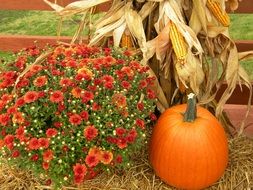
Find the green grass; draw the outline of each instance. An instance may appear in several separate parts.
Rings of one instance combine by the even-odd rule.
[[[0,11],[0,34],[13,34],[36,35],[51,35],[55,36],[57,33],[57,29],[59,22],[59,17],[54,12],[48,11]],[[229,29],[230,35],[232,39],[253,39],[253,14],[230,14],[231,21],[231,25]],[[63,21],[61,36],[72,36],[75,32],[78,26],[80,19],[80,15],[67,18]],[[246,61],[241,63],[243,67],[247,70],[252,80],[253,78],[253,59]],[[11,53],[5,52],[0,52],[0,58],[9,60],[12,58]],[[95,20],[98,18],[98,14],[91,19]],[[83,35],[87,34],[87,30],[85,30]]]
[[[41,36],[50,35],[55,36],[57,33],[57,28],[59,23],[60,17],[55,14],[54,12],[48,11],[8,11],[4,10],[6,11],[0,11],[0,34],[13,34],[36,35],[43,35]],[[80,20],[80,16],[74,16],[63,20],[61,35],[65,36],[69,36],[73,35],[78,26],[78,21]]]
[[[247,39],[253,40],[253,14],[230,14],[231,24],[230,29],[229,27],[230,36],[234,39],[248,40]]]

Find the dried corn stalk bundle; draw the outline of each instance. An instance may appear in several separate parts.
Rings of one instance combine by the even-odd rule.
[[[156,83],[153,87],[157,92],[158,96],[158,100],[157,105],[161,112],[165,109],[174,104],[184,101],[185,94],[189,92],[194,92],[198,97],[200,104],[204,104],[211,107],[215,106],[216,116],[222,116],[223,106],[231,95],[237,84],[245,85],[252,91],[249,79],[246,73],[240,65],[238,60],[247,58],[253,55],[253,52],[238,53],[234,42],[229,36],[228,29],[230,22],[229,17],[225,10],[225,0],[147,0],[113,0],[111,8],[94,25],[95,31],[90,40],[90,45],[102,45],[106,38],[112,37],[115,46],[120,46],[130,48],[135,48],[141,51],[142,55],[142,64],[148,64],[152,69],[149,73],[157,78]],[[95,6],[108,0],[93,1],[84,0],[73,3],[65,7],[61,7],[44,0],[52,6],[60,16],[79,13],[85,14]],[[218,103],[216,105],[214,98],[221,85],[224,81],[228,84],[226,90]],[[226,0],[231,10],[235,10],[238,6],[238,0]]]

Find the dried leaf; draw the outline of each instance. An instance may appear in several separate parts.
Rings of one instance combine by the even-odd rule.
[[[203,1],[195,0],[193,0],[193,7],[192,14],[189,25],[194,31],[197,35],[199,33],[201,28],[203,29],[206,34],[207,30],[207,26],[206,19],[205,5]]]
[[[142,6],[141,10],[137,13],[141,16],[142,20],[144,20],[157,6],[157,4],[153,2],[147,2]]]
[[[59,15],[63,16],[70,15],[74,14],[79,13],[93,7],[102,3],[108,2],[110,0],[84,0],[80,1],[76,1],[67,5],[67,6],[57,13],[59,13]]]
[[[156,55],[158,60],[162,62],[164,59],[167,51],[170,46],[170,37],[169,39],[170,26],[168,23],[159,34],[158,34],[155,46],[156,50]]]
[[[118,28],[125,23],[125,18],[123,17],[122,16],[119,20],[102,28],[101,28],[98,30],[96,30],[93,36],[90,41],[89,45],[92,46],[96,44],[106,36],[111,35],[112,35],[112,34],[114,30],[114,29]]]
[[[95,23],[95,27],[97,30],[107,25],[117,21],[118,20],[122,17],[124,16],[124,2],[119,2],[121,3],[116,4],[104,15]]]
[[[253,49],[252,51],[240,52],[239,51],[238,58],[239,56],[239,61],[243,61],[248,59],[253,58]]]
[[[126,28],[126,23],[123,23],[122,25],[117,28],[113,31],[113,36],[114,46],[118,47],[120,44],[121,39],[124,32]]]
[[[58,5],[58,4],[50,2],[51,1],[45,0],[43,1],[47,4],[53,9],[57,12],[58,12],[62,11],[63,7]]]

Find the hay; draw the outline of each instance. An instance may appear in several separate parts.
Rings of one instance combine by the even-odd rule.
[[[131,168],[122,175],[111,175],[104,173],[92,180],[87,180],[81,187],[64,187],[63,190],[86,190],[90,189],[95,190],[132,190],[136,189],[147,190],[158,190],[175,189],[163,183],[154,173],[148,162],[147,151],[143,150],[135,159],[135,166]],[[246,137],[241,136],[229,140],[230,156],[230,162],[224,175],[218,182],[207,190],[223,190],[227,189],[232,190],[253,189],[253,140]],[[0,167],[0,190],[13,190],[20,189],[24,190],[47,189],[51,189],[50,187],[41,185],[42,183],[37,180],[32,174],[33,173],[18,170],[9,166],[3,161]]]

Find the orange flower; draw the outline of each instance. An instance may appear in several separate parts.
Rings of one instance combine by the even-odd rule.
[[[22,112],[18,112],[14,113],[12,120],[13,123],[17,123],[20,124],[24,123],[25,119],[22,114]]]
[[[134,72],[130,67],[126,66],[125,66],[120,70],[123,72],[129,77],[133,77],[134,76]]]
[[[103,151],[101,154],[100,161],[104,164],[110,164],[113,159],[113,155],[112,152],[108,151]]]
[[[82,89],[78,87],[76,87],[71,90],[71,94],[76,98],[80,98],[82,93]]]
[[[93,76],[93,75],[92,71],[87,68],[88,67],[82,67],[84,68],[80,68],[77,72],[78,74],[82,74],[87,75],[91,77]]]
[[[117,93],[113,95],[112,98],[112,103],[117,106],[117,107],[121,109],[126,107],[127,105],[126,97],[121,93]]]
[[[38,87],[40,87],[44,86],[47,82],[47,77],[45,76],[40,76],[36,78],[33,82],[34,85]]]
[[[101,152],[101,150],[95,146],[95,147],[90,148],[89,152],[87,153],[92,155],[94,155],[92,154],[100,156]]]
[[[4,140],[0,139],[0,150],[5,144]]]

